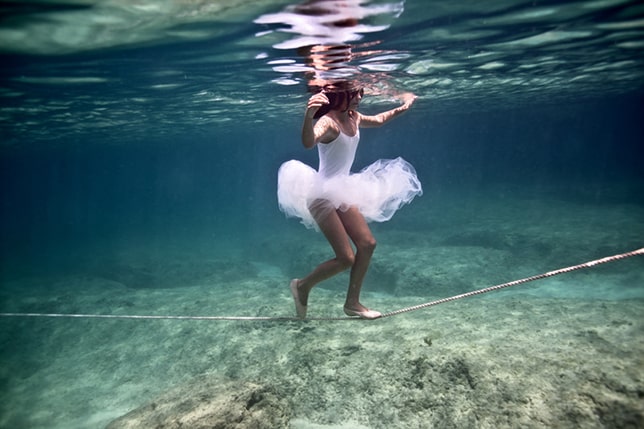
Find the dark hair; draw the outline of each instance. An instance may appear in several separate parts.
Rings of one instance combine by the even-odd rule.
[[[315,114],[313,119],[317,119],[323,116],[332,110],[338,110],[344,106],[346,102],[350,100],[354,97],[359,93],[364,95],[364,91],[361,87],[356,89],[349,90],[330,92],[324,92],[329,100],[329,104],[321,106]]]
[[[329,100],[329,104],[321,106],[315,114],[313,119],[317,119],[323,116],[332,110],[337,110],[341,108],[347,98],[347,93],[344,91],[340,92],[326,92],[325,94]]]

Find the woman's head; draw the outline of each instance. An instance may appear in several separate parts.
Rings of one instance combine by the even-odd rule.
[[[333,110],[345,111],[351,107],[351,103],[355,102],[357,107],[356,99],[359,102],[364,93],[364,89],[360,87],[346,88],[327,87],[322,90],[329,100],[329,104],[319,108],[314,117],[316,119],[321,117]]]

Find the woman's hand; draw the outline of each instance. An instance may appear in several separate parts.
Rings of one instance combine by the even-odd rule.
[[[307,109],[305,113],[305,118],[312,119],[319,109],[321,107],[330,103],[326,95],[322,92],[315,94],[308,99]]]
[[[412,105],[418,97],[416,95],[410,92],[400,94],[400,98],[402,102],[403,100],[403,106],[407,109],[412,106]]]

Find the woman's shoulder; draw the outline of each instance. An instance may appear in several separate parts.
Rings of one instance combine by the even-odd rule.
[[[336,121],[324,114],[318,121],[315,126],[319,129],[321,135],[320,142],[323,143],[329,143],[335,140],[339,135],[341,131],[339,126]]]
[[[367,120],[371,117],[368,115],[363,114],[358,111],[355,111],[355,119],[358,127],[359,129],[365,119]]]

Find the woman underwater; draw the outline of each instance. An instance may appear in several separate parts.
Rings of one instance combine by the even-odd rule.
[[[297,316],[302,319],[306,317],[309,294],[313,287],[322,281],[350,268],[349,286],[344,305],[345,314],[367,319],[381,318],[381,313],[367,308],[360,301],[360,291],[377,243],[367,223],[371,221],[381,222],[389,220],[400,207],[422,193],[421,185],[412,166],[401,158],[377,161],[358,173],[350,173],[360,137],[359,128],[380,127],[407,111],[413,104],[416,98],[412,93],[406,93],[401,96],[403,104],[396,108],[374,115],[363,115],[357,110],[364,95],[364,89],[336,85],[310,96],[304,117],[301,139],[305,148],[318,147],[319,161],[318,171],[296,160],[287,161],[280,167],[278,175],[278,198],[280,209],[289,216],[299,217],[306,226],[322,231],[335,253],[334,258],[322,263],[306,276],[290,281],[290,288],[294,299]],[[356,252],[352,247],[350,240],[355,244]]]

